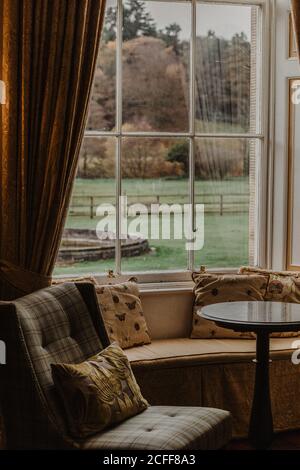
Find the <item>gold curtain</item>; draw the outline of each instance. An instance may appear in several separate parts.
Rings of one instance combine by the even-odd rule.
[[[298,55],[300,54],[300,0],[291,0],[292,11],[292,15],[295,32],[296,41],[297,45]]]
[[[0,106],[0,299],[11,299],[49,285],[61,237],[73,182],[86,119],[88,103],[99,45],[106,0],[0,0],[0,79],[6,83],[7,104]]]

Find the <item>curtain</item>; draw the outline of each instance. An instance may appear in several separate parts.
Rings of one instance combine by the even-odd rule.
[[[300,54],[300,1],[298,0],[291,0],[292,14],[293,21],[297,46],[298,54]]]
[[[87,113],[87,109],[98,51],[106,0],[0,0],[0,79],[6,83],[7,100],[5,105],[0,106],[0,299],[9,300],[49,285],[59,246],[75,174]]]

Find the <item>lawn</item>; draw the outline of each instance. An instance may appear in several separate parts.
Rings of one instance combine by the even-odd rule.
[[[228,205],[222,216],[218,211],[210,212],[214,205],[208,206],[204,219],[204,247],[199,251],[195,251],[195,266],[206,265],[211,268],[216,267],[232,267],[248,263],[248,218],[247,205],[243,205],[244,211],[239,210],[239,205],[230,205],[231,199],[228,195]],[[185,241],[179,240],[149,240],[151,251],[144,255],[122,259],[122,271],[140,271],[186,269],[187,263],[187,252],[185,248]],[[123,188],[129,196],[136,196],[132,199],[137,200],[137,195],[144,196],[153,196],[158,193],[162,196],[162,202],[187,202],[187,182],[181,180],[177,181],[155,180],[124,180]],[[218,182],[196,181],[195,188],[195,194],[206,194],[210,193],[217,194],[248,193],[248,180],[241,178],[235,178],[234,180]],[[78,196],[101,195],[97,203],[107,201],[113,202],[113,182],[109,180],[77,180],[73,194]],[[54,274],[67,274],[72,275],[78,273],[103,272],[114,267],[114,260],[107,260],[96,262],[83,262],[68,266],[57,266]],[[75,216],[69,215],[66,224],[66,228],[84,228],[95,229],[98,221],[96,217],[92,219],[87,215]]]
[[[122,195],[127,197],[127,204],[138,203],[143,203],[149,205],[152,203],[184,204],[189,202],[189,187],[188,180],[184,179],[158,179],[124,179],[122,182]],[[195,181],[195,202],[205,204],[207,212],[215,211],[220,211],[221,197],[225,211],[229,211],[234,212],[242,210],[246,212],[248,209],[249,200],[248,191],[248,178],[238,177],[229,180],[217,181]],[[76,219],[79,215],[89,217],[91,212],[91,205],[93,208],[93,213],[96,214],[96,207],[103,203],[115,204],[115,185],[114,180],[108,179],[77,179],[74,189],[70,210],[70,214],[76,214]]]
[[[123,179],[122,184],[122,193],[135,201],[140,201],[144,196],[154,198],[158,194],[164,200],[172,200],[176,201],[179,197],[181,203],[183,198],[188,200],[188,180],[184,179],[154,179]],[[97,203],[106,202],[114,202],[115,198],[115,182],[111,179],[85,179],[77,178],[74,188],[73,194],[78,202],[82,196],[94,196]],[[204,194],[211,194],[216,195],[221,194],[244,193],[248,193],[248,178],[241,177],[237,177],[229,180],[217,181],[195,181],[195,195]]]
[[[205,206],[204,227],[204,245],[202,249],[195,252],[195,266],[206,265],[211,268],[239,266],[248,262],[248,202],[247,198],[248,190],[248,178],[232,178],[231,180],[219,181],[195,181],[196,202],[209,203]],[[186,269],[187,263],[187,252],[185,248],[185,240],[172,240],[173,230],[171,230],[171,240],[152,240],[148,238],[151,251],[144,255],[122,259],[122,271],[141,271]],[[113,180],[107,179],[94,179],[90,180],[76,179],[73,195],[73,211],[79,215],[69,215],[66,224],[66,228],[87,228],[95,230],[99,217],[90,218],[89,199],[84,198],[93,195],[95,205],[105,201],[114,203],[114,197],[115,185]],[[122,181],[122,192],[128,196],[129,202],[154,202],[158,194],[160,197],[160,203],[167,202],[188,203],[188,184],[187,180],[145,179],[130,179]],[[104,272],[109,269],[114,269],[114,259],[96,262],[83,262],[68,266],[57,266],[54,274],[67,274],[99,272]],[[219,194],[223,194],[225,202],[223,216],[219,213]],[[231,196],[229,195],[243,193],[247,197]],[[173,224],[173,218],[171,218],[171,228]]]

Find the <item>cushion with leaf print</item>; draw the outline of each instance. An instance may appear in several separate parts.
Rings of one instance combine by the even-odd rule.
[[[262,274],[266,275],[273,274],[283,276],[291,276],[299,278],[300,276],[300,272],[298,271],[292,271],[284,270],[280,271],[262,268],[254,266],[241,266],[238,272],[241,274],[250,274],[248,273],[255,274]]]
[[[286,271],[279,271],[265,270],[261,268],[245,267],[241,267],[240,270],[241,273],[262,273],[268,276],[268,283],[265,298],[266,301],[278,301],[296,303],[300,303],[300,273],[295,271],[296,272]]]
[[[128,281],[123,283],[111,285],[96,285],[96,291],[98,300],[105,325],[108,335],[111,341],[115,341],[124,349],[140,345],[152,343],[150,337],[143,311],[141,300],[139,294],[138,284],[132,281]]]
[[[125,420],[145,410],[149,405],[142,395],[134,376],[127,358],[118,345],[112,344],[97,355],[84,362],[77,364],[51,364],[54,383],[63,402],[65,408],[70,434],[76,438],[84,438],[99,432],[107,427]]]
[[[268,277],[268,282],[266,292],[264,299],[266,301],[274,301],[292,303],[300,303],[300,272],[294,271],[277,271],[254,267],[248,267],[242,266],[239,271],[241,274],[262,274]],[[272,333],[271,337],[298,337],[300,334],[299,330],[294,332],[288,332]]]
[[[225,302],[244,301],[263,301],[266,293],[268,277],[260,274],[219,274],[201,273],[194,272],[193,279],[195,283],[194,290],[195,295],[191,338],[240,338],[250,339],[255,337],[254,333],[250,332],[238,332],[217,326],[214,322],[205,319],[200,316],[201,307],[217,303]]]

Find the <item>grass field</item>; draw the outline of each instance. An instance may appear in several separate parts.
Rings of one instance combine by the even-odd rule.
[[[209,214],[205,215],[205,235],[204,248],[198,252],[195,252],[195,265],[198,266],[204,264],[210,267],[225,267],[238,266],[243,264],[247,264],[248,256],[248,216],[245,212],[238,214],[225,214],[222,216],[215,214]],[[187,265],[187,253],[184,247],[184,242],[179,240],[166,240],[150,241],[150,246],[155,249],[147,254],[138,257],[124,258],[122,264],[122,271],[129,271],[168,270],[177,269],[185,269]],[[56,267],[55,274],[70,274],[79,273],[102,272],[114,268],[114,260],[106,260],[98,262],[85,262],[67,266]],[[67,227],[81,228],[89,228],[94,229],[96,226],[96,219],[91,220],[85,217],[70,217],[67,222]]]
[[[248,212],[243,204],[244,211],[239,210],[239,205],[230,207],[230,199],[228,195],[229,207],[229,212],[224,212],[222,216],[217,212],[206,211],[204,219],[204,248],[195,252],[195,267],[204,264],[210,267],[230,267],[248,263]],[[149,240],[151,251],[144,255],[122,259],[122,271],[140,271],[186,269],[187,263],[187,253],[184,240]],[[125,180],[122,187],[128,196],[132,196],[132,200],[138,200],[138,196],[150,198],[159,193],[162,198],[160,202],[187,202],[188,186],[187,180],[168,181],[163,180]],[[81,204],[80,196],[97,195],[101,196],[97,202],[114,202],[114,182],[110,180],[87,180],[77,179],[73,194],[77,196]],[[196,181],[195,188],[195,194],[217,194],[248,193],[248,180],[241,178],[237,178],[233,180],[217,182],[203,181]],[[67,266],[57,266],[54,274],[67,274],[101,272],[114,268],[114,259],[96,262],[83,262]],[[76,216],[69,215],[66,224],[66,228],[84,228],[95,229],[99,219],[95,218],[91,219],[88,215]]]
[[[182,179],[170,180],[162,178],[160,179],[124,179],[122,182],[122,194],[126,194],[132,200],[137,201],[146,196],[152,198],[159,195],[164,203],[164,198],[168,200],[181,202],[188,199],[188,179]],[[111,179],[81,179],[77,178],[75,183],[73,195],[79,203],[82,196],[94,196],[96,202],[100,203],[104,201],[113,203],[115,200],[115,182]],[[217,181],[195,181],[195,195],[202,194],[210,194],[215,195],[222,194],[229,195],[233,193],[248,193],[248,178],[237,177],[229,180]]]

